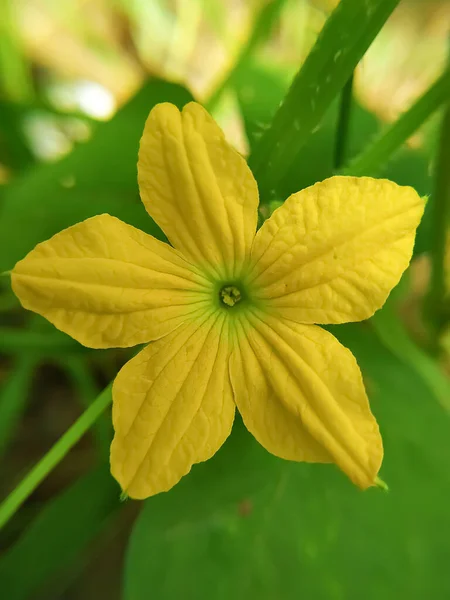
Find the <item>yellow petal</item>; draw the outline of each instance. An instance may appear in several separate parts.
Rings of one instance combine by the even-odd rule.
[[[113,418],[115,436],[111,449],[111,471],[129,497],[141,499],[171,489],[190,469],[193,464],[206,460],[215,454],[231,431],[235,409],[229,380],[228,365],[228,347],[225,315],[209,316],[204,323],[195,322],[182,327],[160,340],[151,344],[125,365],[116,378],[113,388]]]
[[[355,484],[364,489],[374,484],[383,456],[382,443],[377,424],[370,410],[360,371],[353,355],[328,332],[314,325],[302,325],[268,316],[261,317],[255,311],[241,326],[245,330],[240,337],[240,341],[231,358],[231,379],[236,404],[248,429],[269,452],[289,460],[313,462],[335,462]]]
[[[205,110],[199,104],[189,103],[180,113],[174,105],[164,103],[156,106],[149,115],[141,141],[139,155],[138,176],[142,200],[148,212],[164,231],[171,243],[187,257],[198,264],[208,263],[213,271],[224,277],[232,277],[238,272],[250,250],[256,229],[257,221],[258,193],[256,183],[244,159],[227,143],[221,130]]]
[[[40,244],[15,266],[12,273],[12,287],[24,307],[42,315],[57,327],[85,345],[93,348],[126,347],[156,339],[168,333],[203,309],[208,282],[171,247],[105,213],[87,220],[60,232],[49,240]]]
[[[256,236],[251,258],[256,262],[253,272],[254,284],[260,287],[260,298],[270,299],[269,304],[286,317],[302,323],[339,323],[367,319],[382,306],[392,288],[396,285],[411,259],[416,230],[424,210],[424,202],[412,188],[399,186],[392,182],[364,177],[333,177],[293,195],[265,223]]]

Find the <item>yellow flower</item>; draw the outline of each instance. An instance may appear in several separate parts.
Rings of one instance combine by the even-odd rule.
[[[223,133],[203,108],[191,102],[180,113],[174,105],[159,104],[150,112],[141,141],[138,168],[141,197],[147,211],[166,234],[171,247],[105,213],[69,228],[38,246],[14,267],[12,286],[25,308],[35,311],[86,346],[96,348],[125,347],[151,342],[120,370],[113,387],[113,421],[116,434],[111,448],[111,470],[125,492],[133,498],[144,498],[171,488],[196,464],[213,456],[231,432],[236,406],[247,428],[268,451],[287,460],[335,463],[362,489],[374,484],[384,453],[378,427],[369,407],[359,368],[352,354],[329,333],[316,325],[358,321],[369,318],[383,303],[409,263],[424,203],[413,189],[370,178],[334,177],[291,196],[257,232],[258,187],[243,158],[225,141]]]

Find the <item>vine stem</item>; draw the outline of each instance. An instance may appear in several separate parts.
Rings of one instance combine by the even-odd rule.
[[[340,174],[358,176],[375,174],[389,159],[428,118],[448,100],[450,93],[450,69],[447,69],[406,112],[401,115],[399,119],[389,126],[364,150],[345,167],[341,169]]]
[[[0,529],[4,526],[26,500],[45,478],[66,455],[69,451],[80,439],[98,418],[112,401],[111,386],[108,386],[95,400],[89,407],[66,432],[43,457],[31,470],[19,484],[0,505]]]
[[[440,136],[440,140],[437,154],[435,176],[435,186],[432,206],[432,223],[433,237],[430,257],[431,261],[431,277],[428,298],[428,313],[438,335],[445,319],[444,300],[447,292],[445,282],[445,262],[448,230],[450,217],[450,102],[446,107],[443,117]]]

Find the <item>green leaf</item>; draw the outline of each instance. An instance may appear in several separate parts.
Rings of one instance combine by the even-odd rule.
[[[196,465],[189,476],[183,479],[170,493],[158,495],[144,502],[144,510],[153,514],[151,526],[162,533],[168,529],[200,520],[212,515],[217,511],[235,503],[265,485],[270,473],[277,470],[278,462],[275,457],[263,453],[261,460],[261,448],[254,439],[250,437],[238,415],[232,434],[225,444],[212,460]]]
[[[289,75],[278,69],[270,69],[254,60],[248,60],[245,65],[235,76],[233,80],[233,88],[236,94],[243,119],[251,150],[256,147],[263,133],[268,127],[279,105],[289,86]]]
[[[111,521],[120,506],[119,497],[119,488],[110,475],[109,468],[105,465],[87,474],[57,497],[46,505],[36,519],[27,527],[22,536],[0,559],[0,587],[2,597],[9,600],[27,600],[34,597],[44,586],[48,586],[57,576],[61,577],[78,561],[84,562],[86,547]],[[50,597],[47,593],[44,597]]]
[[[40,165],[14,181],[5,191],[0,211],[0,271],[9,269],[39,242],[44,240],[62,229],[91,216],[105,211],[147,231],[160,234],[159,230],[147,214],[139,199],[136,166],[139,140],[149,111],[157,102],[168,101],[181,107],[192,99],[189,93],[180,86],[152,79],[115,116],[110,122],[99,125],[90,141],[80,145],[69,155],[55,164]]]
[[[353,100],[354,74],[353,72],[349,79],[345,85],[342,91],[339,104],[339,113],[337,122],[335,139],[334,164],[335,169],[340,169],[346,161],[349,131],[351,119]]]
[[[253,491],[246,487],[246,478],[254,472],[251,464],[229,461],[228,472],[214,475],[215,458],[211,460],[211,487],[216,491],[221,475],[223,488],[232,485],[240,493],[232,505],[227,507],[205,485],[193,513],[183,500],[196,494],[196,466],[183,484],[165,495],[174,512],[171,524],[165,516],[161,526],[159,509],[151,500],[146,503],[132,534],[126,562],[124,600],[143,600],[149,598],[196,600],[243,600],[249,598],[295,600],[299,598],[360,600],[444,598],[450,594],[450,582],[447,576],[448,538],[450,519],[447,500],[450,489],[450,448],[448,442],[449,420],[417,372],[384,348],[366,325],[339,326],[340,339],[353,350],[362,368],[374,412],[379,420],[384,439],[386,455],[381,477],[389,484],[389,494],[374,488],[363,493],[353,487],[333,466],[288,463],[272,458],[262,449],[254,453],[255,469],[262,470],[265,461],[277,463],[267,470],[264,487]]]
[[[287,95],[276,114],[270,127],[264,134],[251,156],[250,164],[264,194],[268,193],[274,185],[284,177],[299,151],[320,123],[332,102],[348,80],[354,69],[381,28],[398,3],[398,0],[342,0],[327,21],[312,50],[295,78]]]

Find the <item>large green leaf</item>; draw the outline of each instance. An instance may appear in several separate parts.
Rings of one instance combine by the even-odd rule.
[[[37,592],[41,591],[44,586],[49,586],[55,577],[59,578],[78,561],[84,562],[85,558],[82,554],[88,545],[111,520],[119,507],[119,488],[111,476],[107,465],[90,472],[45,506],[37,518],[29,525],[20,538],[0,559],[0,597],[10,600],[25,600],[36,597]],[[49,598],[48,593],[42,597]]]
[[[154,517],[152,527],[163,534],[171,528],[212,517],[217,511],[233,504],[265,486],[272,473],[277,472],[278,462],[275,457],[262,453],[260,447],[254,439],[249,437],[248,433],[239,417],[237,417],[231,437],[211,461],[195,466],[189,477],[183,478],[171,493],[157,495],[144,503],[144,512],[150,511]]]
[[[182,106],[193,98],[180,86],[157,80],[151,80],[108,122],[99,126],[90,141],[77,147],[71,154],[55,164],[40,165],[14,181],[5,192],[0,211],[0,271],[11,268],[17,260],[21,258],[38,243],[64,228],[98,213],[107,212],[152,233],[159,231],[148,216],[139,199],[136,166],[139,140],[149,111],[156,103],[166,101]]]
[[[148,500],[134,528],[127,556],[124,600],[143,600],[148,598],[214,600],[258,598],[262,600],[310,598],[316,600],[342,599],[351,600],[407,597],[413,599],[450,597],[450,581],[447,575],[448,551],[450,472],[449,420],[430,391],[413,369],[398,360],[380,344],[367,326],[340,326],[341,340],[352,348],[360,363],[385,442],[386,456],[382,474],[392,490],[386,494],[375,488],[364,493],[352,487],[332,466],[298,464],[276,461],[261,449],[254,448],[254,465],[239,460],[229,461],[225,472],[215,473],[215,458],[208,466],[196,467],[183,483],[163,497],[165,506],[169,505],[178,512],[169,519],[161,515],[162,499]],[[265,476],[265,485],[257,492],[248,488],[246,479],[256,471],[260,473],[266,460],[270,466]],[[215,493],[222,479],[222,487],[234,490],[235,500],[228,508]],[[210,469],[211,487],[197,488],[198,471]],[[197,497],[195,507],[184,499]]]

